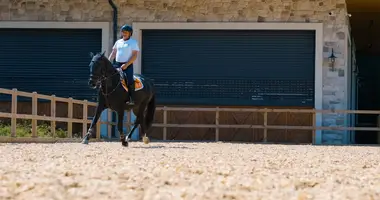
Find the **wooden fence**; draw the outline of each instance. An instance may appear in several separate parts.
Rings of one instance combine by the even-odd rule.
[[[11,90],[5,89],[0,88],[0,94],[7,94],[12,96],[11,107],[11,113],[0,112],[0,118],[11,118],[11,126],[10,137],[0,137],[0,142],[7,142],[18,141],[22,142],[24,141],[39,142],[64,141],[62,142],[77,141],[81,138],[73,138],[72,131],[73,123],[82,123],[82,130],[83,136],[87,131],[88,125],[92,121],[88,119],[88,106],[96,106],[96,103],[92,102],[77,100],[70,98],[62,98],[60,97],[38,94],[35,92],[32,93],[19,91],[16,89]],[[32,121],[31,127],[31,138],[20,137],[16,137],[17,119],[28,119]],[[28,97],[32,98],[32,114],[19,114],[17,111],[17,97]],[[37,138],[37,120],[46,121],[50,121],[50,125],[51,131],[53,138]],[[51,111],[50,116],[41,116],[37,114],[38,106],[38,99],[49,100],[51,105]],[[56,102],[66,102],[68,105],[68,118],[56,117]],[[56,138],[56,122],[67,122],[67,138]],[[77,119],[73,118],[73,104],[78,104],[83,105],[83,119]],[[99,120],[96,127],[96,136],[95,141],[100,141],[100,124],[108,124],[108,135],[110,138],[111,130],[110,132],[111,126],[116,124],[109,122],[103,122]],[[110,119],[111,112],[108,110],[108,119]]]
[[[264,135],[263,142],[267,142],[267,130],[272,129],[311,130],[313,133],[312,138],[314,145],[316,142],[316,136],[315,134],[317,130],[329,130],[352,131],[378,131],[378,143],[380,143],[380,117],[378,117],[378,127],[357,127],[335,126],[317,126],[316,124],[317,114],[371,114],[375,115],[380,116],[380,110],[327,110],[305,109],[271,109],[263,108],[265,109],[245,108],[189,108],[167,107],[156,108],[163,111],[163,124],[153,124],[154,127],[163,127],[163,139],[166,140],[167,138],[167,128],[173,127],[194,128],[215,128],[215,141],[219,141],[219,130],[222,128],[230,128],[253,129],[264,129]],[[187,111],[210,112],[215,112],[215,124],[167,124],[167,113],[170,111]],[[305,113],[312,114],[312,119],[313,125],[311,126],[268,125],[268,113]],[[232,125],[219,123],[219,116],[220,112],[240,112],[263,113],[263,125],[240,125],[236,124]]]
[[[211,128],[215,129],[215,141],[219,141],[219,130],[223,128],[259,129],[264,129],[264,135],[263,142],[267,142],[267,129],[274,129],[310,130],[313,132],[313,144],[315,144],[316,135],[315,134],[317,130],[334,130],[365,131],[377,131],[379,136],[380,128],[378,127],[347,127],[341,126],[337,127],[325,126],[316,126],[317,116],[321,114],[373,114],[378,116],[380,115],[380,111],[368,110],[327,110],[305,109],[268,109],[232,108],[191,108],[169,107],[163,106],[156,109],[163,111],[163,123],[154,123],[153,126],[163,128],[163,140],[167,140],[167,129],[172,127],[181,128]],[[68,141],[72,140],[72,123],[82,123],[82,131],[84,135],[87,131],[87,127],[91,120],[88,120],[88,106],[96,106],[96,103],[92,102],[76,100],[71,98],[63,98],[52,96],[38,94],[35,92],[32,93],[17,91],[17,89],[9,90],[0,88],[0,94],[7,94],[12,95],[11,113],[0,112],[0,118],[11,118],[11,137],[0,137],[0,142],[15,140],[16,134],[16,119],[32,119],[32,128],[31,132],[32,138],[37,138],[37,120],[50,121],[53,138],[55,137],[55,126],[56,122],[65,122],[68,124],[67,129],[67,139],[63,141]],[[168,112],[175,112],[178,111],[214,112],[215,112],[215,124],[169,124],[167,121]],[[268,125],[268,113],[274,113],[311,113],[313,117],[312,121],[314,125],[310,126],[295,126],[273,125]],[[220,112],[258,112],[263,113],[263,125],[240,125],[236,124],[232,125],[219,123],[219,116]],[[17,96],[32,97],[32,114],[17,114]],[[37,115],[37,105],[38,99],[51,100],[51,116],[41,116]],[[67,102],[68,104],[68,118],[56,117],[55,113],[56,107],[56,101]],[[74,103],[83,105],[83,119],[74,119],[72,115]],[[100,141],[100,124],[108,124],[108,137],[110,137],[111,131],[111,126],[115,125],[115,123],[98,121],[97,126],[96,139]],[[130,125],[130,116],[126,125]],[[108,111],[109,120],[112,112]]]

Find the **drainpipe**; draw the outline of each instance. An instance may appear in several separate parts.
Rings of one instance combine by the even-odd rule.
[[[117,40],[117,33],[118,27],[117,29],[118,23],[118,18],[117,7],[113,1],[114,0],[108,0],[108,1],[111,6],[113,10],[113,42],[114,44]]]
[[[114,0],[108,0],[109,3],[113,10],[113,42],[114,44],[117,40],[118,22],[118,18],[117,7],[113,1]],[[112,126],[111,131],[111,137],[116,135],[116,130],[115,126]],[[116,122],[116,116],[115,112],[112,112],[111,119],[112,122]],[[109,118],[108,121],[110,120]]]

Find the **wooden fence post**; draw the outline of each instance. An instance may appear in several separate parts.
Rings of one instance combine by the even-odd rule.
[[[163,132],[163,139],[164,141],[167,140],[167,126],[166,128],[167,122],[167,110],[166,108],[168,107],[164,106],[163,111],[163,125],[164,123]]]
[[[37,92],[33,92],[32,95],[32,118],[33,116],[32,121],[32,137],[36,137],[38,136],[37,129],[37,121],[36,116],[37,118],[37,113],[38,107],[37,109],[38,103],[38,96]]]
[[[264,122],[263,120],[264,129],[263,132],[264,130],[263,136],[264,134],[263,142],[267,143],[265,142],[267,142],[267,124],[268,126],[267,122],[268,116],[267,118],[268,111],[267,113],[267,108],[265,108],[264,110],[263,117]]]
[[[85,100],[83,102],[83,117],[82,132],[82,137],[84,137],[87,132],[87,128],[88,122],[87,124],[88,116],[88,102],[89,101]]]
[[[112,123],[111,125],[112,121],[112,113],[111,109],[107,109],[107,129],[108,127],[107,131],[108,139],[111,139],[112,135]]]
[[[217,127],[215,129],[215,141],[218,142],[219,140],[219,126],[218,128],[219,122],[219,107],[217,107],[216,110],[215,119],[215,123]]]
[[[68,137],[71,138],[72,138],[72,121],[71,121],[73,117],[73,100],[70,96],[68,103],[68,120],[69,120],[67,124],[68,124],[67,129],[68,133]]]
[[[380,144],[380,131],[377,131],[377,144]],[[379,128],[380,126],[380,115],[378,115],[377,118],[377,128]]]
[[[52,117],[51,122],[51,130],[53,138],[57,137],[56,136],[56,123],[55,119],[56,115],[56,104],[55,95],[52,95],[51,100],[51,119]]]
[[[317,110],[313,109],[312,118],[312,124],[313,128],[312,133],[312,144],[316,144],[316,111]]]
[[[17,89],[12,89],[12,95],[11,110],[12,114],[10,115],[12,116],[11,121],[11,137],[16,137],[17,117],[16,119],[17,111],[17,93],[18,95]]]
[[[96,125],[96,139],[100,139],[100,133],[101,129],[100,131],[101,127],[101,122],[99,119]]]

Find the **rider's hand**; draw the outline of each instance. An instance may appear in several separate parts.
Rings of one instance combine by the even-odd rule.
[[[119,72],[123,71],[122,70],[121,66],[120,68],[116,68],[117,71]]]
[[[126,63],[122,65],[121,68],[122,69],[126,69],[128,67]]]

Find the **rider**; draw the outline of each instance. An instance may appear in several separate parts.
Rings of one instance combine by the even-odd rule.
[[[124,77],[127,77],[127,85],[129,94],[131,98],[130,104],[133,104],[134,99],[135,85],[133,77],[133,62],[136,60],[139,49],[138,43],[135,39],[131,38],[133,31],[132,27],[126,24],[127,25],[122,26],[121,29],[122,38],[116,41],[109,56],[109,60],[111,61],[115,58],[118,71],[122,70],[124,74]]]

